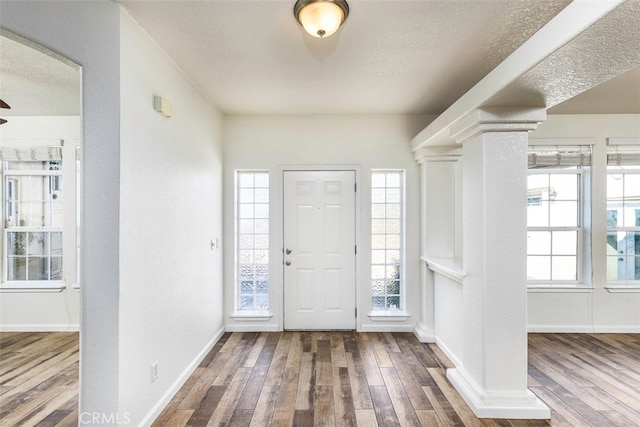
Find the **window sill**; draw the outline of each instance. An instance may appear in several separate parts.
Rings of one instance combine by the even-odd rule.
[[[465,276],[462,265],[462,259],[457,258],[420,257],[425,262],[430,270],[463,285],[463,280]]]
[[[590,286],[582,285],[556,284],[538,284],[534,285],[527,285],[527,292],[533,293],[557,292],[562,293],[586,293],[593,292],[594,288]]]
[[[372,321],[387,322],[402,322],[407,320],[412,315],[403,310],[376,310],[374,311],[370,311],[367,315]]]
[[[67,287],[63,282],[51,282],[47,283],[31,282],[7,282],[0,285],[0,292],[61,292]]]
[[[253,310],[236,310],[229,316],[237,321],[268,321],[274,316],[271,312],[267,310],[263,311]]]
[[[623,284],[619,283],[617,284],[609,284],[604,287],[609,293],[640,293],[640,284]]]

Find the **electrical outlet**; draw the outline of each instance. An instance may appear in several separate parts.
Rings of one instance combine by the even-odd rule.
[[[151,382],[153,382],[158,378],[159,370],[158,372],[159,366],[158,368],[159,361],[155,361],[151,366]]]

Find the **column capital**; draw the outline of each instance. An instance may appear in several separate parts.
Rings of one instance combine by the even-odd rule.
[[[538,124],[546,120],[546,108],[519,107],[487,107],[474,110],[461,118],[452,125],[450,129],[450,136],[459,143],[463,143],[469,139],[484,133],[495,132],[529,132],[535,130]]]
[[[448,146],[439,146],[423,147],[414,151],[414,158],[419,165],[429,161],[456,161],[460,159],[462,155],[460,147],[453,145]]]

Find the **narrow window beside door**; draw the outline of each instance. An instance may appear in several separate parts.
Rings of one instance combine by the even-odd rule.
[[[402,288],[403,274],[403,232],[404,208],[403,203],[404,193],[403,182],[403,171],[392,170],[394,171],[373,171],[371,177],[372,187],[371,222],[372,226],[371,235],[372,250],[371,255],[372,263],[371,267],[372,305],[372,310],[391,310],[403,308]]]
[[[238,310],[269,310],[269,177],[268,172],[258,171],[237,171],[236,177],[236,278],[238,299],[237,304]]]

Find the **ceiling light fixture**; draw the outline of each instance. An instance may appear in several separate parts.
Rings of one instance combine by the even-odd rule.
[[[302,25],[306,32],[315,37],[320,38],[328,37],[335,33],[346,19],[349,13],[349,6],[345,0],[299,0],[295,3],[294,10],[294,14],[298,22]]]

